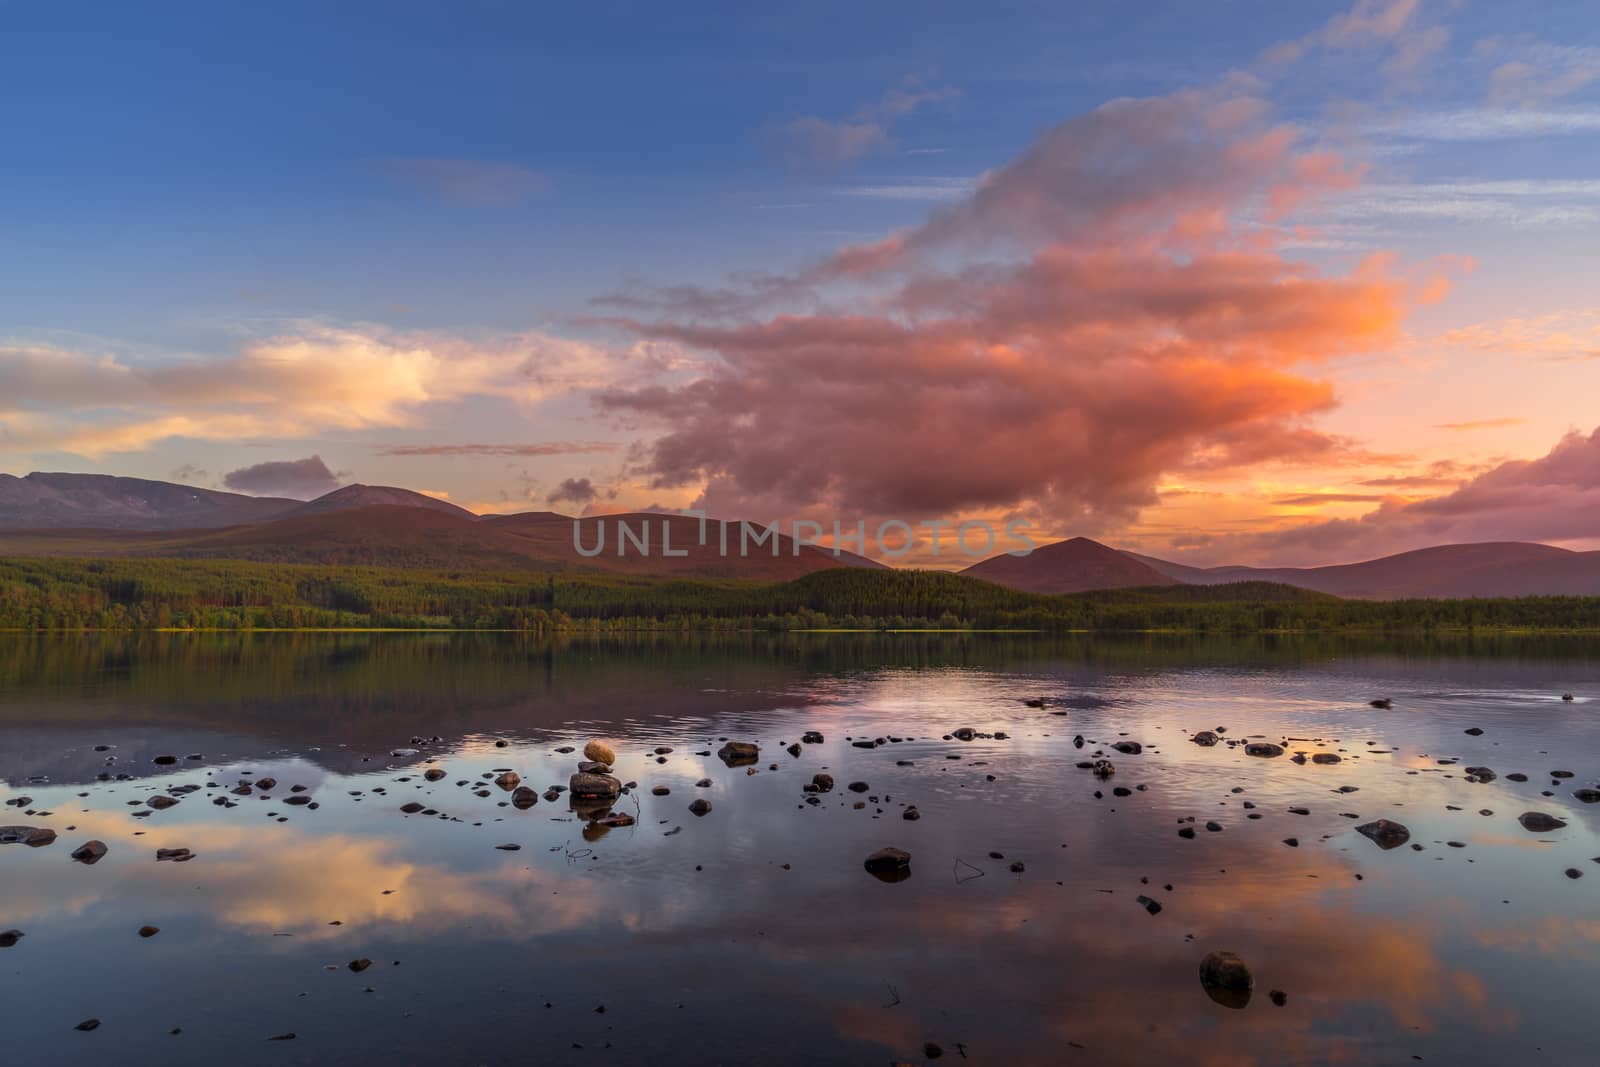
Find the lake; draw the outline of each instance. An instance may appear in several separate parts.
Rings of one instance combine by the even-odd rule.
[[[3,1060],[18,1064],[219,1062],[231,1064],[815,1063],[1132,1064],[1595,1062],[1592,1007],[1600,970],[1600,805],[1582,800],[1600,781],[1600,644],[1572,638],[1454,641],[1050,637],[1020,634],[835,634],[646,636],[545,641],[497,634],[0,635],[0,827],[55,830],[53,844],[0,843],[0,932]],[[564,791],[591,738],[613,745],[622,826],[602,826]],[[1253,975],[1253,990],[1201,983],[1202,960],[1234,952]],[[874,874],[863,862],[886,845],[910,853],[908,868]],[[1384,818],[1410,835],[1389,849],[1357,830]],[[495,780],[510,770],[538,795],[525,809]],[[755,763],[718,759],[725,740],[759,744]],[[95,863],[71,855],[93,839],[107,850]],[[1266,741],[1283,755],[1247,756],[1243,743]]]

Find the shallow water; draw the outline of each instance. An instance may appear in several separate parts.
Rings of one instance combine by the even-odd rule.
[[[1474,644],[1053,639],[999,635],[792,635],[535,642],[507,635],[0,636],[0,800],[0,822],[57,829],[52,846],[0,845],[0,928],[25,935],[0,951],[1,1057],[7,1063],[391,1063],[930,1062],[1000,1063],[1594,1062],[1591,1011],[1600,964],[1600,806],[1573,797],[1600,777],[1600,671],[1588,642],[1508,640]],[[619,777],[640,785],[615,806],[638,824],[596,835],[563,799],[518,811],[486,777],[508,767],[537,789],[566,783],[586,739],[613,740]],[[1197,975],[1210,950],[1238,952],[1257,982],[1242,1010],[1212,1000]],[[1290,754],[1269,760],[1187,741],[1195,730],[1283,742]],[[909,879],[885,883],[862,869],[865,855],[887,844],[912,853]],[[1377,817],[1403,822],[1421,848],[1381,849],[1354,829]],[[757,774],[715,758],[721,738],[761,742]],[[1565,828],[1532,834],[1517,821],[1528,810],[1558,815]],[[811,807],[801,787],[819,770],[838,782]],[[152,813],[144,800],[183,784],[201,788]],[[110,848],[93,866],[68,857],[91,837]],[[1106,782],[1075,765],[1105,753],[1117,769]],[[1291,762],[1294,751],[1340,753],[1337,765]],[[227,792],[264,775],[280,783],[265,795]],[[191,848],[192,862],[156,862],[156,848]],[[959,726],[1009,738],[943,739]],[[1494,768],[1494,782],[1467,783],[1469,765]],[[1144,744],[1137,756],[1108,751],[1120,739]],[[827,740],[785,752],[808,729]],[[299,784],[316,806],[284,804]],[[686,809],[699,796],[714,806],[702,819]],[[904,738],[864,750],[848,739]],[[413,799],[439,814],[402,814]]]

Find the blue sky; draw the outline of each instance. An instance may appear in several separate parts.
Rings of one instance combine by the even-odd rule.
[[[0,366],[14,399],[0,405],[0,470],[81,469],[159,477],[202,467],[209,485],[237,466],[318,455],[347,477],[425,487],[469,504],[539,506],[567,478],[607,488],[592,504],[688,503],[720,476],[682,485],[627,460],[674,432],[654,414],[598,413],[592,394],[635,382],[633,365],[555,378],[577,385],[531,396],[484,383],[404,397],[359,420],[305,418],[274,432],[259,418],[199,428],[171,383],[140,412],[40,380],[77,360],[111,359],[133,370],[227,362],[264,340],[348,330],[494,347],[531,334],[620,350],[664,342],[588,321],[615,311],[595,298],[667,287],[747,285],[751,275],[788,272],[905,229],[970,196],[980,175],[1005,169],[1046,132],[1119,98],[1159,99],[1241,77],[1304,146],[1361,162],[1360,188],[1340,188],[1315,227],[1280,244],[1289,259],[1336,273],[1381,250],[1412,273],[1450,273],[1450,299],[1409,301],[1401,333],[1329,371],[1340,401],[1313,421],[1411,470],[1459,458],[1464,477],[1503,459],[1543,455],[1564,432],[1598,422],[1578,397],[1593,369],[1557,351],[1531,370],[1506,346],[1444,353],[1440,339],[1462,330],[1543,331],[1533,349],[1571,339],[1582,356],[1594,307],[1600,117],[1600,36],[1590,3],[1199,3],[815,4],[769,14],[743,4],[49,4],[0,0],[0,346],[30,351],[28,372]],[[1308,515],[1261,503],[1312,483],[1340,488],[1329,467],[1295,469],[1232,467],[1214,522],[1359,518],[1360,500]],[[610,440],[614,451],[478,463],[382,455],[385,445],[487,438],[501,443]],[[118,425],[182,412],[188,432],[133,434],[134,448],[88,447],[44,424]],[[1150,507],[1100,500],[1088,525],[1143,542],[1155,536]],[[1435,423],[1500,422],[1469,439],[1454,431],[1396,429],[1422,397],[1448,407]],[[730,355],[676,342],[668,383],[680,384]],[[1201,474],[1170,465],[1141,473],[1148,493]],[[776,486],[746,483],[728,506],[771,504]],[[859,311],[884,295],[871,290],[820,298]],[[741,311],[745,318],[818,311],[813,302]],[[1006,507],[1029,507],[1057,490],[1038,486]],[[1256,209],[1230,203],[1235,222]]]

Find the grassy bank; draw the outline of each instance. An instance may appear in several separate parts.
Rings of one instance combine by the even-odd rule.
[[[0,628],[16,630],[239,629],[492,629],[540,632],[651,630],[948,629],[1024,629],[1048,631],[1351,632],[1479,630],[1565,632],[1600,632],[1600,598],[1538,597],[1497,600],[1351,601],[1271,583],[1127,589],[1059,596],[1030,594],[943,572],[835,569],[783,583],[638,578],[601,575],[459,572],[227,561],[0,558]]]

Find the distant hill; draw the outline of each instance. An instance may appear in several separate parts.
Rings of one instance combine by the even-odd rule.
[[[418,508],[437,511],[467,519],[477,519],[474,513],[443,500],[407,489],[393,487],[352,484],[333,491],[295,508],[286,514],[294,516],[305,516],[364,508],[390,506]]]
[[[300,500],[248,496],[159,481],[103,475],[35,472],[20,478],[0,473],[0,529],[37,528],[122,529],[189,529],[218,527],[272,519],[304,505]]]
[[[1184,583],[1147,564],[1093,540],[1078,537],[1038,547],[1026,556],[998,555],[967,568],[959,573],[1010,588],[1029,592],[1060,594],[1103,589],[1179,585]]]
[[[22,557],[227,559],[285,563],[334,564],[424,569],[500,571],[523,570],[601,572],[628,575],[785,581],[834,567],[882,567],[865,557],[803,545],[796,554],[794,542],[785,535],[759,546],[750,544],[741,556],[738,523],[727,523],[728,554],[720,552],[722,522],[707,523],[707,545],[699,545],[699,519],[641,513],[579,520],[549,512],[482,518],[421,494],[409,494],[424,503],[322,508],[327,496],[282,518],[218,529],[168,530],[0,530],[0,555]],[[573,547],[573,521],[580,523],[582,545],[593,548],[604,528],[605,549],[591,558],[580,555]],[[642,552],[632,541],[618,554],[618,521],[642,539],[648,530],[648,548]],[[360,500],[360,494],[350,494],[334,504]],[[663,523],[671,530],[669,541],[662,541]]]
[[[1575,552],[1547,545],[1517,542],[1490,542],[1438,546],[1353,564],[1308,568],[1259,568],[1236,566],[1195,568],[1129,552],[1124,555],[1177,581],[1207,585],[1253,580],[1279,582],[1349,598],[1372,599],[1494,597],[1541,595],[1600,595],[1600,552]]]
[[[860,555],[809,545],[796,546],[794,540],[783,533],[758,545],[753,539],[761,528],[751,523],[752,536],[741,543],[741,524],[735,521],[706,520],[704,546],[701,542],[701,521],[694,517],[657,513],[633,513],[577,519],[547,511],[483,517],[482,526],[524,540],[531,556],[614,573],[786,581],[820,570],[842,566],[881,569],[883,565]],[[592,556],[581,556],[574,547],[574,521],[578,524],[577,539],[586,551],[600,550]],[[624,529],[649,547],[641,554],[634,540],[621,541]]]

